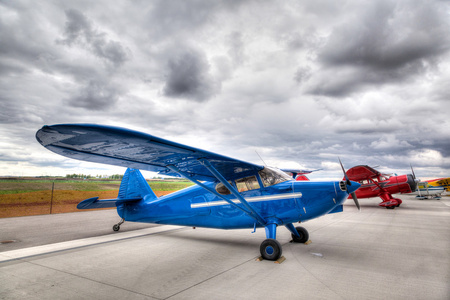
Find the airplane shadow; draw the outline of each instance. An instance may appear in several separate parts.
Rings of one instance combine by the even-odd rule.
[[[170,238],[175,238],[181,240],[197,241],[199,242],[211,244],[218,244],[238,246],[242,247],[243,246],[251,248],[258,247],[263,240],[259,237],[249,238],[244,240],[242,239],[236,239],[228,235],[229,230],[224,230],[224,234],[225,235],[221,236],[220,230],[217,230],[217,235],[211,236],[211,232],[207,228],[208,233],[205,237],[201,235],[203,230],[202,228],[194,229],[190,229],[199,232],[194,235],[190,234],[188,235],[184,233],[191,228],[187,228],[177,232],[173,232],[169,234]],[[249,236],[251,236],[250,230],[249,228]]]

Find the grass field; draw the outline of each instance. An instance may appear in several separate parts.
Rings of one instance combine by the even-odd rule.
[[[8,179],[0,180],[0,218],[56,213],[73,212],[77,211],[76,206],[79,202],[85,199],[98,196],[101,199],[107,199],[116,198],[120,185],[120,181],[98,180],[67,180],[59,178],[55,179]],[[159,196],[190,186],[192,183],[185,181],[153,181],[148,181],[155,194]]]

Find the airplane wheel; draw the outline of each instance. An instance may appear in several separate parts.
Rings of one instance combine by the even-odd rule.
[[[393,209],[396,207],[394,206],[386,206],[386,209]]]
[[[282,253],[282,249],[281,245],[277,240],[273,239],[266,239],[261,243],[260,250],[261,255],[265,260],[269,260],[274,261],[280,258]]]
[[[120,229],[120,225],[116,224],[113,226],[113,230],[115,231],[119,231]]]
[[[309,238],[309,234],[307,230],[305,228],[301,227],[297,227],[295,228],[299,236],[299,237],[293,234],[291,234],[292,238],[295,243],[303,243],[307,242]]]

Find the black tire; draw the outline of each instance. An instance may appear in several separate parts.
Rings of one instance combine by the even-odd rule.
[[[116,224],[113,226],[113,230],[115,231],[119,231],[120,229],[120,225]]]
[[[307,230],[305,228],[301,227],[295,227],[296,230],[299,235],[300,236],[297,236],[293,234],[291,234],[293,241],[293,242],[298,243],[306,243],[309,239],[309,234]]]
[[[261,256],[266,260],[276,261],[277,260],[281,257],[282,253],[282,249],[281,245],[277,240],[273,239],[266,239],[261,243],[260,250]]]

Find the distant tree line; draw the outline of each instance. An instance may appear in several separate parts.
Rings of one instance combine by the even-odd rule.
[[[87,178],[91,178],[94,176],[82,174],[68,174],[67,173],[66,178],[84,178],[89,179]]]
[[[119,174],[109,175],[96,175],[96,176],[81,174],[68,174],[67,173],[66,178],[75,179],[88,179],[97,178],[106,179],[121,180],[123,177],[124,176]]]

